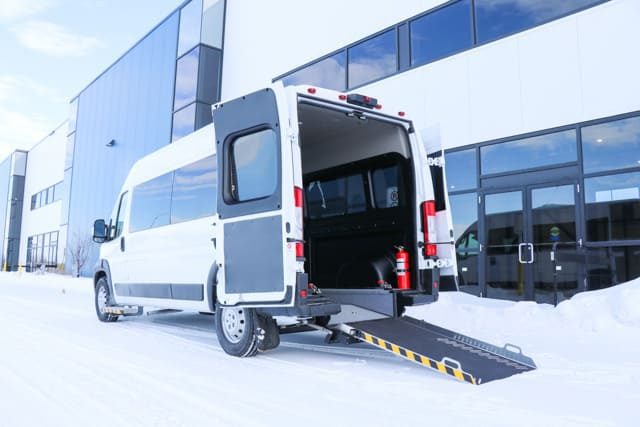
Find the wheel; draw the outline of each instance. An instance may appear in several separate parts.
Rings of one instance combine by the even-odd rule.
[[[103,313],[102,309],[111,305],[110,303],[111,299],[108,283],[106,277],[101,277],[98,281],[96,285],[95,292],[95,307],[97,316],[100,321],[105,322],[113,322],[117,321],[119,316],[113,314]]]
[[[255,355],[258,350],[258,337],[255,330],[259,327],[258,323],[259,319],[255,309],[240,307],[223,307],[216,303],[215,319],[216,333],[221,346],[227,354],[238,357],[250,357]]]

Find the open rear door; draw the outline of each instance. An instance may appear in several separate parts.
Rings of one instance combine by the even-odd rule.
[[[216,228],[218,275],[217,297],[221,304],[258,306],[288,305],[295,285],[295,265],[292,270],[285,267],[295,264],[295,247],[288,246],[286,234],[294,218],[293,185],[293,175],[291,171],[291,144],[287,142],[288,113],[283,87],[278,86],[253,93],[217,106],[213,112],[217,148],[218,176],[218,199],[217,203],[219,222]]]

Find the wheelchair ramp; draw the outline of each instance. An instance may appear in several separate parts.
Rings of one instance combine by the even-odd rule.
[[[536,366],[532,359],[524,355],[518,347],[509,344],[501,348],[413,318],[404,316],[399,318],[390,318],[341,324],[336,327],[342,332],[361,341],[366,342],[461,381],[477,385],[535,369]]]

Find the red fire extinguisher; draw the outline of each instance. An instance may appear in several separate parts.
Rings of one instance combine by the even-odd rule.
[[[397,250],[396,257],[396,267],[397,281],[398,289],[410,289],[410,265],[409,254],[403,246],[396,246]]]

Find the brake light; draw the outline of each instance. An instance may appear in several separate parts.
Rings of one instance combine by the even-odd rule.
[[[435,243],[437,239],[435,217],[436,219],[436,208],[435,201],[432,200],[423,202],[421,206],[422,216],[422,228],[424,240],[424,246],[423,253],[424,257],[431,257],[437,255],[437,247]]]
[[[296,257],[299,258],[303,258],[304,256],[304,243],[302,242],[296,242],[295,245],[296,253]]]
[[[302,208],[303,206],[303,189],[299,187],[294,187],[294,203],[296,208]]]
[[[303,226],[303,201],[304,203],[303,189],[299,187],[295,186],[294,189],[294,203],[295,211],[296,227],[299,233],[298,238],[302,238]],[[295,244],[296,258],[304,258],[304,243],[301,241],[297,241]]]

